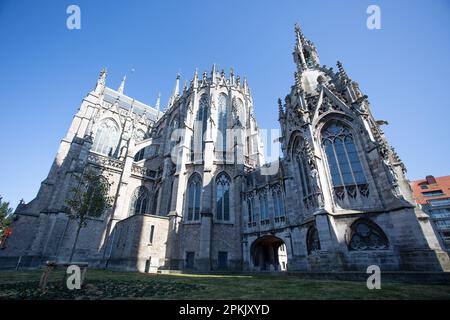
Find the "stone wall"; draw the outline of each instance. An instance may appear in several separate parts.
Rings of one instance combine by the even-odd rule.
[[[144,214],[146,215],[135,215],[121,221],[116,224],[112,234],[112,244],[111,255],[107,263],[107,268],[118,270],[134,271],[155,273],[160,267],[164,265],[166,256],[166,250],[169,222],[169,218]],[[153,235],[151,235],[152,230],[153,225]]]

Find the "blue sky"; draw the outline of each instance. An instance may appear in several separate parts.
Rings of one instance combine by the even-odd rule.
[[[107,85],[116,88],[125,73],[128,77],[125,93],[143,102],[153,105],[159,91],[165,104],[172,89],[177,71],[181,73],[183,81],[191,78],[196,67],[209,72],[213,63],[227,72],[233,66],[237,74],[247,77],[252,90],[258,123],[261,128],[277,128],[277,98],[286,96],[293,81],[294,64],[291,55],[294,44],[293,23],[300,22],[305,35],[316,44],[322,64],[334,67],[337,60],[342,60],[349,75],[369,97],[375,118],[390,121],[384,129],[389,140],[405,163],[411,180],[423,178],[427,173],[438,176],[450,174],[449,122],[450,108],[448,76],[450,72],[450,2],[444,0],[422,1],[259,1],[255,0],[199,1],[40,1],[0,0],[0,71],[1,127],[0,194],[15,207],[21,198],[30,201],[37,193],[40,183],[46,176],[59,146],[82,99],[93,87],[102,67],[108,67]],[[67,30],[66,25],[66,9],[71,3],[81,7],[81,30]],[[366,28],[367,6],[375,3],[381,7],[381,30],[370,30]]]

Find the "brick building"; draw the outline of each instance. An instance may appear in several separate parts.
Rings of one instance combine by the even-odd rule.
[[[435,177],[429,174],[425,179],[413,181],[411,184],[416,201],[422,208],[425,212],[429,213],[433,225],[443,244],[450,253],[450,176]]]

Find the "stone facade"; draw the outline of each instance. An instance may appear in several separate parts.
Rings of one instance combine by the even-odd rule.
[[[84,99],[60,148],[47,178],[43,181],[37,197],[27,204],[21,203],[15,213],[13,232],[0,252],[0,267],[14,269],[39,267],[47,260],[67,261],[75,238],[76,224],[64,215],[65,199],[85,168],[96,168],[111,182],[110,195],[114,197],[114,205],[100,217],[91,219],[80,235],[73,260],[87,261],[93,266],[154,273],[159,270],[227,271],[329,271],[364,270],[374,263],[384,270],[400,270],[441,271],[450,269],[450,258],[442,249],[429,222],[429,217],[416,206],[406,177],[404,165],[386,139],[380,126],[384,123],[373,118],[367,98],[338,61],[338,72],[320,65],[317,50],[296,25],[296,42],[293,54],[297,69],[294,83],[285,99],[278,102],[283,158],[264,165],[263,146],[253,110],[253,98],[246,79],[242,81],[232,69],[228,77],[213,66],[210,73],[197,74],[180,92],[180,76],[165,110],[161,112],[159,98],[153,108],[124,95],[125,78],[116,91],[106,86],[106,71],[102,71],[95,87]]]

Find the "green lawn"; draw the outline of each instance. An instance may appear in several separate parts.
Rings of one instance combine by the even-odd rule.
[[[51,274],[47,291],[42,293],[38,288],[41,271],[23,272],[0,272],[0,299],[147,299],[198,299],[202,300],[213,299],[380,299],[450,299],[450,285],[421,285],[390,283],[382,283],[381,290],[368,290],[365,283],[344,281],[307,280],[291,276],[249,275],[159,275],[135,273],[116,272],[90,269],[87,273],[85,286],[80,290],[68,290],[61,286],[63,275],[63,271],[55,271]]]

